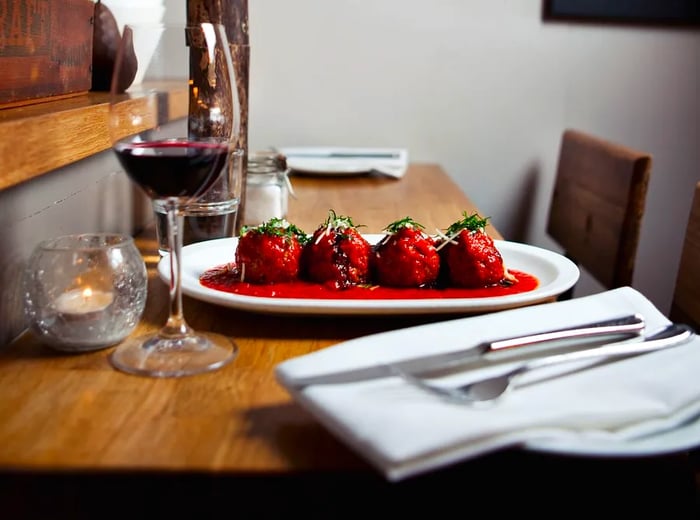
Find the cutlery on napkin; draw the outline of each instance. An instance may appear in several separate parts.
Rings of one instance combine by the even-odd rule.
[[[430,377],[430,373],[446,373],[495,364],[507,364],[512,362],[512,356],[499,356],[510,349],[516,349],[520,356],[536,355],[542,351],[528,347],[544,344],[584,345],[594,342],[599,345],[617,340],[638,336],[643,332],[645,325],[644,318],[636,313],[625,316],[561,329],[557,329],[483,342],[475,345],[470,343],[460,350],[444,353],[434,353],[384,364],[372,363],[368,366],[314,375],[307,377],[295,377],[293,384],[298,389],[309,385],[346,383],[396,375],[397,370],[418,376],[422,373]]]
[[[286,157],[287,165],[293,170],[316,173],[358,173],[372,171],[394,178],[402,178],[408,168],[408,155],[407,150],[398,148],[371,148],[349,147],[284,147],[276,149]]]
[[[700,361],[700,339],[696,337],[687,344],[605,365],[592,367],[566,376],[518,388],[492,408],[479,409],[452,403],[428,394],[396,376],[351,383],[295,387],[296,380],[323,373],[367,366],[369,360],[381,365],[427,354],[456,350],[469,342],[476,344],[499,336],[531,333],[556,327],[571,326],[636,312],[644,317],[650,330],[669,324],[669,320],[643,295],[629,286],[581,298],[520,308],[382,333],[350,340],[317,352],[285,361],[276,367],[276,375],[280,383],[325,426],[371,463],[390,480],[398,480],[504,448],[527,445],[535,449],[571,445],[579,446],[592,439],[623,450],[636,439],[658,435],[700,415],[700,379],[696,376]],[[691,440],[700,445],[700,435]]]

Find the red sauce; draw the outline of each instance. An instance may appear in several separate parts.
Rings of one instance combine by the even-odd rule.
[[[379,286],[357,286],[342,290],[333,289],[320,284],[303,281],[269,284],[265,285],[240,282],[234,264],[230,263],[212,268],[201,275],[200,282],[203,286],[216,290],[242,295],[261,297],[318,299],[357,299],[370,300],[469,298],[480,298],[502,296],[529,292],[538,287],[539,281],[535,276],[516,270],[508,270],[519,280],[512,285],[506,286],[498,285],[475,289],[456,288],[452,287],[440,288],[395,288]]]

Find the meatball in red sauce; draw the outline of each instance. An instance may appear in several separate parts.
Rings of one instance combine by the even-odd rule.
[[[343,289],[352,286],[370,283],[370,265],[372,249],[371,245],[360,233],[350,217],[337,215],[331,210],[325,222],[318,227],[304,247],[302,255],[302,272],[305,279],[338,289]]]
[[[498,284],[509,285],[517,281],[507,270],[502,257],[493,240],[485,231],[488,218],[482,218],[476,213],[469,215],[464,211],[462,219],[452,224],[446,231],[446,236],[438,246],[442,260],[443,274],[446,278],[449,285],[467,288],[477,288],[486,287]]]
[[[435,240],[424,232],[424,227],[409,217],[394,222],[385,228],[387,234],[374,246],[374,270],[376,284],[395,287],[430,287],[437,281],[440,270],[440,256],[436,249]]]
[[[299,277],[303,247],[308,238],[299,228],[283,219],[274,218],[256,227],[244,227],[241,232],[235,254],[235,261],[236,267],[239,271],[241,281],[259,284],[268,284],[293,281]]]

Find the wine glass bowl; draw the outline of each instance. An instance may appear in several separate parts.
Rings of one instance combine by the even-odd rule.
[[[194,331],[184,319],[180,286],[183,212],[190,203],[208,190],[225,170],[230,175],[239,134],[241,112],[236,88],[235,73],[224,26],[210,23],[195,24],[125,24],[115,60],[110,95],[109,126],[113,152],[127,175],[152,200],[166,208],[169,254],[160,260],[170,265],[169,296],[169,314],[166,324],[153,335],[126,340],[112,352],[110,359],[116,368],[129,373],[159,377],[174,377],[195,374],[217,369],[233,360],[239,351],[234,340],[219,334]],[[124,90],[125,81],[119,80],[135,73],[143,80]],[[154,49],[137,43],[144,40],[154,42]]]
[[[139,142],[118,142],[113,146],[120,163],[131,178],[153,199],[173,197],[186,201],[205,191],[215,182],[227,159],[230,151],[227,143],[214,140],[164,139],[155,141]]]

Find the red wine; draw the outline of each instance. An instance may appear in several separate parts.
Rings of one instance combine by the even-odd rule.
[[[176,197],[191,197],[202,193],[216,181],[228,157],[229,147],[225,143],[209,141],[168,140],[147,142],[120,142],[115,147],[115,151],[121,164],[130,178],[142,187],[151,198]]]

